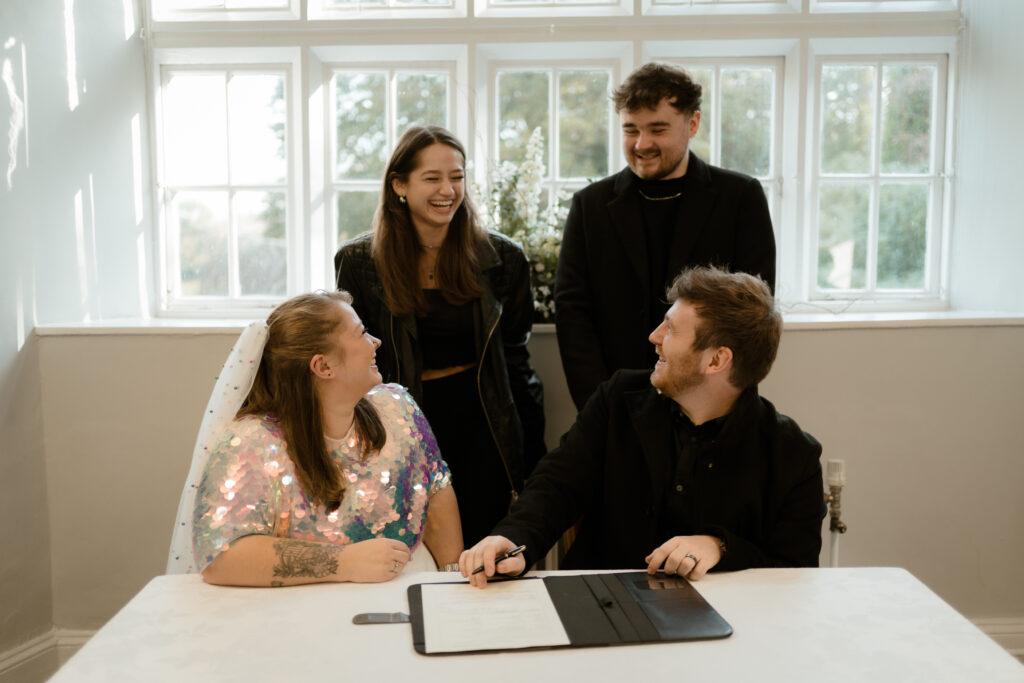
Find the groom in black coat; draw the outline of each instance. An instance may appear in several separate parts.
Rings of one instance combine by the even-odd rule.
[[[545,555],[562,532],[583,516],[577,538],[561,566],[566,569],[641,568],[700,579],[709,569],[736,570],[754,567],[817,566],[825,511],[819,443],[757,393],[757,384],[766,376],[776,356],[782,321],[766,283],[752,275],[701,267],[682,272],[667,293],[672,305],[649,338],[657,357],[653,372],[621,370],[600,386],[556,449],[542,459],[509,513],[484,540],[462,554],[459,569],[479,588],[495,573],[517,574]],[[494,564],[495,556],[519,544],[527,545],[524,554]],[[481,564],[487,571],[471,574]]]
[[[686,266],[711,264],[760,276],[775,289],[775,242],[767,202],[759,180],[709,165],[688,150],[689,141],[698,131],[701,118],[701,85],[694,83],[686,72],[671,66],[651,63],[635,70],[614,93],[614,102],[622,120],[623,150],[629,167],[576,193],[567,219],[555,281],[556,323],[559,347],[570,392],[577,409],[581,409],[596,387],[620,368],[650,368],[655,358],[645,335],[659,323],[668,307],[661,298],[672,279]]]

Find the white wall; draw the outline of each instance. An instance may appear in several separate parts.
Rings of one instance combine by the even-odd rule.
[[[152,297],[150,209],[146,193],[138,203],[134,187],[149,187],[143,54],[124,13],[137,14],[136,0],[1,0],[0,5],[0,65],[9,71],[17,100],[27,104],[27,125],[14,128],[18,145],[10,188],[7,184],[8,146],[0,143],[0,470],[0,654],[52,628],[91,629],[104,622],[150,577],[162,571],[172,517],[205,397],[233,338],[232,333],[33,337],[34,325],[146,314]],[[1024,566],[1021,432],[1023,327],[787,330],[777,367],[763,391],[824,443],[827,457],[845,457],[849,466],[849,488],[843,502],[851,532],[843,540],[843,564],[905,565],[968,616],[1024,618],[1024,596],[1015,567]],[[1016,119],[1023,106],[1016,71],[1024,56],[1017,29],[1024,24],[1024,2],[963,0],[968,26],[962,60],[956,214],[960,227],[952,252],[953,302],[963,307],[1024,311],[1024,288],[1016,281],[1024,238],[1016,194],[1024,136]],[[533,342],[537,363],[548,381],[551,441],[572,418],[550,335],[538,335]],[[76,109],[68,106],[66,8],[73,12]],[[0,84],[0,142],[16,117],[5,85]],[[140,139],[142,178],[136,178],[133,137]]]
[[[146,145],[144,54],[136,38],[126,38],[125,12],[130,13],[129,32],[137,12],[134,0],[3,0],[0,4],[0,272],[0,470],[0,654],[50,630],[53,625],[50,514],[44,455],[49,437],[44,426],[37,345],[31,333],[35,324],[141,314],[149,309],[148,294],[140,294],[140,269],[146,268],[150,228],[148,203],[136,204],[131,121],[137,116],[138,141]],[[67,8],[73,18],[74,38],[71,52],[64,21]],[[79,101],[73,111],[69,103],[68,71],[75,72],[72,89]]]
[[[1024,61],[1024,41],[1020,38],[1024,23],[1024,3],[1014,0],[964,0],[964,15],[967,26],[962,45],[960,80],[962,89],[958,110],[955,223],[957,229],[951,253],[951,300],[954,307],[979,310],[1024,311],[1024,285],[1013,277],[1019,274],[1024,247],[1024,211],[1020,210],[1021,160],[1024,156],[1024,137],[1020,115],[1024,108],[1024,90],[1021,86],[1020,68]]]

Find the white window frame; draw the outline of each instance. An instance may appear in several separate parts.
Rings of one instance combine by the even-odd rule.
[[[629,16],[633,14],[634,7],[633,0],[535,0],[531,2],[518,2],[514,5],[491,4],[491,0],[473,0],[474,16],[484,18],[534,18],[557,19],[576,17],[590,17]]]
[[[208,296],[185,297],[180,294],[180,266],[176,242],[172,239],[170,224],[171,200],[165,180],[162,115],[163,73],[177,69],[246,70],[265,68],[285,72],[286,130],[286,238],[288,261],[286,290],[289,294],[298,291],[307,279],[309,261],[304,233],[300,226],[304,224],[304,202],[300,201],[300,188],[304,187],[302,141],[305,136],[302,124],[300,90],[302,68],[301,51],[296,47],[254,48],[170,48],[153,50],[152,77],[155,85],[153,116],[155,135],[155,204],[158,217],[159,244],[164,267],[160,269],[160,303],[162,312],[169,314],[207,315],[218,316],[229,310],[232,314],[248,315],[256,314],[275,304],[280,298],[253,296],[238,297]],[[237,244],[229,244],[229,250],[237,249]]]
[[[269,22],[296,21],[302,18],[302,0],[287,0],[282,8],[231,8],[162,9],[159,3],[151,0],[144,0],[151,8],[153,22],[164,23],[182,22],[186,23],[229,22]]]
[[[467,46],[463,45],[439,44],[390,46],[376,45],[315,46],[310,49],[309,88],[310,188],[312,197],[320,197],[310,207],[310,242],[320,247],[321,257],[315,258],[310,274],[313,282],[334,282],[333,263],[337,217],[333,197],[336,186],[346,184],[379,190],[383,179],[337,183],[334,178],[334,127],[332,119],[332,79],[334,71],[366,65],[375,69],[399,70],[406,68],[417,70],[427,67],[449,71],[449,117],[452,133],[469,145],[469,87]],[[389,152],[396,142],[394,132],[389,124],[387,134]],[[473,158],[472,150],[466,152]]]
[[[644,44],[644,61],[661,60],[674,63],[701,62],[723,64],[757,64],[758,60],[778,64],[777,99],[772,157],[772,176],[766,184],[771,190],[766,192],[772,217],[776,243],[776,295],[784,305],[796,300],[800,280],[795,276],[801,266],[798,256],[803,237],[799,228],[799,208],[803,199],[802,169],[800,152],[801,146],[800,96],[802,84],[800,70],[801,41],[794,39],[766,39],[746,41],[653,41]]]
[[[642,0],[642,14],[647,15],[659,16],[674,15],[771,15],[792,15],[800,13],[802,0]]]
[[[387,66],[453,64],[457,75],[450,90],[453,132],[466,144],[474,179],[482,187],[498,147],[494,76],[498,67],[612,66],[614,88],[637,65],[654,59],[677,62],[781,60],[772,180],[767,186],[778,250],[777,295],[787,312],[834,310],[865,311],[925,311],[949,307],[948,278],[954,141],[953,112],[958,33],[962,19],[957,0],[734,0],[652,5],[650,0],[620,0],[616,6],[579,3],[488,8],[474,0],[461,16],[435,17],[426,23],[399,6],[375,15],[325,16],[318,0],[289,0],[288,18],[258,20],[223,10],[217,19],[164,21],[154,18],[149,0],[143,6],[153,97],[151,116],[154,188],[162,188],[160,137],[160,64],[238,65],[277,62],[288,64],[289,294],[332,285],[336,218],[331,200],[330,73],[333,65]],[[938,260],[939,287],[922,296],[863,301],[824,302],[810,298],[817,255],[811,235],[815,197],[811,182],[816,156],[816,62],[825,55],[948,55],[944,109],[943,128],[941,221],[930,258]],[[162,296],[158,315],[246,316],[255,309],[250,301],[172,302]],[[155,191],[161,263],[157,283],[165,293],[168,265],[163,193]],[[620,122],[613,116],[609,134],[610,174],[623,169]],[[551,121],[549,173],[557,173],[557,121]],[[571,184],[550,182],[550,190],[577,189]],[[223,30],[227,19],[235,22],[229,31]],[[277,302],[268,300],[261,313]]]
[[[499,123],[497,115],[497,75],[500,70],[530,69],[557,70],[606,68],[611,70],[611,88],[615,87],[632,69],[632,44],[624,41],[598,42],[575,42],[570,44],[532,43],[492,43],[479,46],[477,50],[477,113],[495,114],[488,119],[477,120],[476,131],[486,131],[485,137],[477,134],[476,141],[479,158],[485,161],[475,166],[475,181],[482,187],[486,186],[488,168],[497,161],[499,146]],[[557,92],[551,92],[552,99],[548,114],[549,152],[545,160],[546,174],[544,183],[551,201],[562,192],[571,193],[587,184],[576,178],[559,178],[559,163],[558,144],[560,128],[557,113]],[[624,166],[620,152],[621,134],[613,111],[610,120],[608,146],[609,151],[608,174],[614,174]],[[530,59],[523,59],[522,54],[528,54]]]
[[[863,311],[910,311],[943,310],[948,308],[948,274],[950,233],[952,216],[953,140],[954,133],[953,100],[953,70],[950,66],[955,60],[956,41],[952,38],[903,38],[886,42],[885,49],[880,51],[878,41],[863,39],[818,39],[810,41],[807,63],[807,143],[806,171],[808,191],[803,205],[805,232],[802,266],[797,271],[802,278],[796,311],[820,310],[839,312],[852,309]],[[896,290],[870,289],[866,291],[824,290],[817,286],[817,264],[818,232],[817,225],[820,146],[821,135],[820,80],[823,63],[840,62],[846,58],[853,62],[877,62],[906,61],[935,62],[939,68],[933,105],[933,133],[931,143],[933,166],[930,174],[933,184],[928,210],[926,281],[922,290]],[[869,271],[878,264],[872,253],[877,240],[877,197],[880,178],[873,178],[872,183],[868,257]],[[872,155],[877,157],[879,129],[876,121]],[[869,272],[868,282],[875,280]]]
[[[310,21],[329,22],[355,22],[381,20],[424,19],[453,19],[467,17],[468,8],[467,0],[448,0],[446,5],[428,6],[408,4],[408,0],[379,0],[383,4],[358,2],[349,7],[329,7],[325,0],[303,0],[308,3],[307,11]]]
[[[959,0],[810,0],[809,11],[813,13],[881,13],[921,12],[944,12],[957,11],[959,4]]]

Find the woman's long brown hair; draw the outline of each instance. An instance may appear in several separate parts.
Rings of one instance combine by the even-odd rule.
[[[438,126],[414,126],[405,131],[392,154],[384,178],[381,196],[374,218],[372,245],[372,254],[391,312],[398,315],[410,314],[425,315],[428,309],[424,293],[415,274],[419,272],[419,258],[423,250],[412,222],[408,205],[399,201],[399,196],[392,186],[393,179],[408,182],[411,173],[419,167],[419,152],[434,144],[444,144],[459,152],[465,165],[466,154],[462,144],[447,130]],[[486,232],[480,224],[468,193],[464,192],[463,200],[451,221],[448,232],[439,252],[435,276],[438,287],[447,301],[457,306],[483,295],[475,247],[488,238]]]
[[[330,456],[325,445],[321,402],[315,388],[314,377],[309,364],[313,355],[334,352],[331,337],[343,323],[339,303],[352,303],[352,296],[346,291],[321,292],[297,296],[279,305],[268,318],[268,336],[254,384],[236,416],[271,414],[279,423],[300,483],[306,494],[313,502],[322,504],[331,512],[338,508],[345,492],[344,477]],[[386,440],[386,431],[373,405],[364,396],[355,407],[355,428],[363,443],[363,457],[382,449]]]

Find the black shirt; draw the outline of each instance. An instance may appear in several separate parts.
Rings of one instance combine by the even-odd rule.
[[[417,333],[421,346],[424,369],[442,369],[476,363],[476,357],[472,302],[459,305],[450,304],[438,289],[424,289],[430,311],[427,316],[417,319]]]
[[[660,516],[659,534],[663,542],[674,536],[696,533],[692,507],[694,499],[690,490],[694,480],[694,469],[698,462],[698,454],[717,439],[728,416],[722,416],[695,426],[685,413],[673,401],[672,414],[672,422],[676,457],[672,474],[665,483],[664,507]]]

